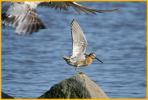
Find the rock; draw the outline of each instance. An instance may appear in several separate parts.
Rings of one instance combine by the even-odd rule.
[[[77,74],[74,76],[68,79],[66,79],[57,84],[53,86],[52,86],[50,90],[46,92],[41,96],[38,98],[108,98],[108,97],[100,87],[101,86],[99,86],[94,82],[85,74],[81,72],[82,73]]]
[[[2,92],[2,98],[15,98],[7,94]]]

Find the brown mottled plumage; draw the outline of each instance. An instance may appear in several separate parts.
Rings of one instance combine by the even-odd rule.
[[[74,66],[75,67],[85,67],[91,64],[92,64],[95,59],[99,60],[102,64],[103,62],[97,58],[96,57],[94,53],[90,53],[89,55],[85,55],[85,59],[84,60],[80,60],[72,64],[71,62],[70,64],[70,59],[71,61],[70,57],[63,57],[66,62],[70,65]]]

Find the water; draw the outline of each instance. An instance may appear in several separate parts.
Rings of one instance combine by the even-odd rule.
[[[30,36],[22,37],[24,36],[19,36],[14,33],[14,29],[7,27],[3,27],[2,47],[2,86],[3,92],[18,98],[33,98],[38,97],[48,90],[50,89],[50,87],[64,79],[73,76],[75,72],[74,68],[66,64],[62,57],[71,54],[71,44],[70,23],[74,17],[79,23],[84,31],[89,44],[87,52],[91,52],[94,51],[97,55],[104,63],[103,65],[96,61],[93,64],[86,68],[81,69],[81,71],[85,72],[89,77],[102,87],[109,97],[116,98],[142,98],[146,96],[146,55],[146,28],[145,30],[146,22],[146,10],[145,12],[146,7],[145,3],[136,2],[134,3],[130,3],[83,3],[89,6],[100,9],[105,9],[120,8],[119,12],[106,13],[94,15],[79,14],[75,12],[71,9],[68,12],[45,8],[38,8],[38,12],[40,17],[46,25],[47,29],[41,30],[37,32]]]

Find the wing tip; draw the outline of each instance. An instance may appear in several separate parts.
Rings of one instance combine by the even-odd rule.
[[[78,25],[78,21],[75,19],[74,18],[71,22],[71,26],[75,24],[73,23],[77,23]]]
[[[71,24],[75,22],[76,20],[77,19],[73,19],[71,22]]]

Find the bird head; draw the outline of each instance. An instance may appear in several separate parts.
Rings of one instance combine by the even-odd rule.
[[[95,53],[90,53],[89,56],[93,59],[95,59],[102,63],[104,63],[98,58],[97,58]]]
[[[97,58],[96,57],[96,54],[94,53],[90,53],[89,56],[93,59]]]

